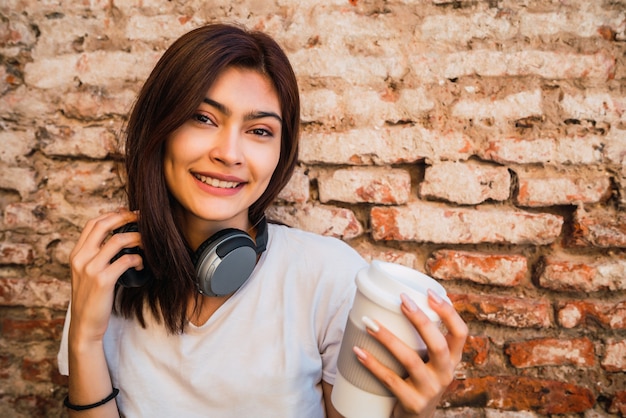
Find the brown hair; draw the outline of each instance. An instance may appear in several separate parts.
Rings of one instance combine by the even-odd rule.
[[[196,292],[194,267],[189,246],[185,241],[172,213],[176,203],[166,186],[163,171],[164,144],[171,133],[192,117],[208,90],[219,75],[229,67],[252,69],[264,75],[272,82],[279,99],[283,119],[280,158],[269,185],[263,194],[249,209],[249,219],[254,224],[261,219],[265,211],[288,181],[297,161],[300,109],[297,80],[286,55],[276,42],[266,34],[230,25],[212,24],[195,29],[179,38],[166,50],[140,91],[127,125],[125,143],[128,203],[130,210],[140,210],[139,227],[144,248],[144,262],[153,273],[154,279],[142,288],[125,288],[118,294],[117,309],[124,317],[136,317],[145,326],[143,310],[146,301],[157,321],[162,318],[169,332],[182,332],[185,327],[189,296]]]

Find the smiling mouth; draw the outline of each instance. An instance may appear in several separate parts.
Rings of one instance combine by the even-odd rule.
[[[193,174],[195,178],[196,178],[203,183],[213,187],[219,188],[230,189],[238,187],[241,183],[236,182],[224,181],[209,177],[197,174]]]

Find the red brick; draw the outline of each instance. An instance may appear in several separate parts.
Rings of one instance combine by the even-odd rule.
[[[570,245],[581,246],[606,247],[617,247],[626,248],[626,212],[613,210],[608,208],[587,210],[580,206],[575,213],[572,226],[573,230]]]
[[[4,318],[0,322],[3,337],[16,341],[52,340],[60,340],[64,322],[64,318],[50,319],[38,319],[20,320],[8,318]]]
[[[548,380],[519,376],[486,376],[453,381],[443,399],[443,405],[447,407],[467,405],[513,411],[533,411],[540,414],[564,414],[581,413],[593,407],[595,403],[595,398],[592,392],[587,388],[573,384],[554,380]]]
[[[574,301],[561,303],[558,308],[557,316],[559,324],[565,328],[571,328],[593,324],[597,324],[604,328],[611,329],[626,329],[626,301],[617,303],[605,302]]]
[[[24,358],[21,367],[21,376],[25,381],[40,382],[44,382],[51,381],[52,375],[57,368],[57,359],[49,358],[38,360]]]
[[[463,349],[463,362],[467,363],[473,366],[481,366],[487,363],[489,352],[489,338],[481,336],[473,336],[469,335]]]
[[[14,417],[62,417],[67,416],[67,412],[63,406],[62,399],[57,399],[48,392],[40,395],[27,394],[25,395],[10,395],[0,396],[0,404],[6,404]]]
[[[605,346],[605,352],[601,364],[602,368],[610,372],[626,372],[626,340],[622,340],[620,341],[608,341]]]
[[[5,379],[9,378],[12,374],[10,369],[13,363],[13,357],[9,355],[1,354],[0,355],[0,379]]]
[[[528,270],[526,257],[517,255],[474,253],[465,251],[445,250],[439,250],[432,253],[426,264],[428,272],[435,278],[446,280],[453,280],[457,279],[466,280],[482,284],[505,286],[516,286],[526,277]]]
[[[622,259],[617,255],[613,257],[586,259],[582,261],[575,261],[563,258],[564,256],[545,258],[542,263],[543,268],[539,276],[539,286],[546,288],[562,291],[571,291],[594,292],[605,290],[626,290],[626,259]]]
[[[581,367],[591,367],[595,365],[595,355],[593,342],[587,338],[567,339],[546,338],[516,342],[511,342],[506,345],[504,350],[513,366],[519,368],[543,366],[552,366],[571,365]]]
[[[620,414],[620,416],[626,416],[626,390],[622,391],[618,391],[614,396],[608,409],[608,412],[615,414]]]
[[[480,321],[517,328],[546,328],[552,326],[551,313],[552,308],[550,302],[542,300],[517,298],[501,296],[472,294],[450,294],[449,296],[457,312],[467,321]]]
[[[375,207],[371,209],[370,215],[373,239],[378,240],[390,240],[460,244],[497,243],[526,244],[544,245],[553,242],[560,235],[563,222],[562,217],[546,213],[532,213],[515,210],[490,207],[464,208],[451,207],[429,202],[415,201],[401,207]]]

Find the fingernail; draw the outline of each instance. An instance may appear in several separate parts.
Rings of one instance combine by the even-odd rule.
[[[439,304],[443,302],[443,299],[435,292],[431,289],[428,289],[428,294],[435,303]]]
[[[403,292],[400,296],[402,302],[407,309],[412,312],[416,312],[418,309],[417,305],[415,303],[409,296],[404,293]]]
[[[379,327],[377,323],[367,316],[362,316],[362,321],[366,327],[375,333],[379,331]]]
[[[358,358],[363,361],[367,359],[367,355],[360,347],[356,346],[354,346],[353,349],[353,351]]]

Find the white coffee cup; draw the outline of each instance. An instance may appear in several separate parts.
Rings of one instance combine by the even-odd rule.
[[[358,272],[356,279],[357,290],[352,308],[349,313],[337,363],[338,370],[331,398],[333,405],[345,418],[388,418],[397,400],[357,359],[353,351],[354,346],[366,349],[382,363],[402,376],[406,376],[405,369],[386,348],[367,333],[363,317],[376,320],[424,358],[427,353],[427,347],[417,331],[401,311],[401,293],[407,294],[433,322],[440,323],[440,317],[429,307],[427,293],[429,289],[434,292],[442,299],[450,303],[445,290],[438,282],[426,275],[410,268],[397,264],[374,260],[371,264]]]

